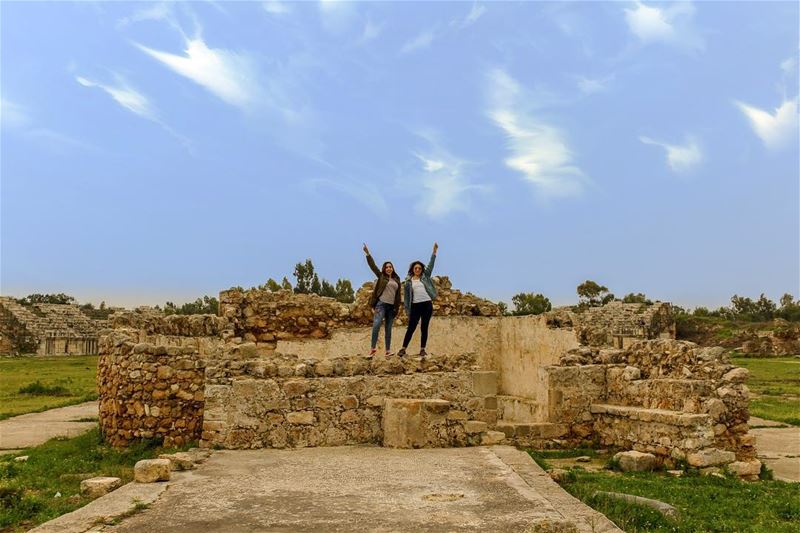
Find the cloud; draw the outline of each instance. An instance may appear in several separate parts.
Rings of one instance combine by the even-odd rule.
[[[778,150],[791,144],[790,142],[796,137],[798,130],[798,98],[793,99],[784,99],[779,107],[772,113],[739,101],[734,101],[734,105],[736,105],[749,121],[754,132],[769,150]]]
[[[257,105],[263,90],[259,82],[256,66],[247,55],[223,49],[212,49],[199,37],[186,39],[186,48],[183,55],[177,55],[157,50],[135,43],[138,48],[175,72],[193,81],[227,103],[245,110]]]
[[[435,37],[435,32],[432,30],[426,30],[404,44],[399,52],[402,54],[407,54],[429,47],[432,43]]]
[[[578,76],[577,84],[579,89],[585,94],[593,94],[606,91],[615,77],[613,74],[602,78],[587,78],[582,76]]]
[[[151,20],[155,21],[170,20],[172,16],[172,8],[168,3],[165,2],[161,3],[155,3],[137,11],[132,15],[118,20],[116,27],[119,29],[134,23]]]
[[[688,136],[684,145],[675,145],[655,140],[645,136],[640,136],[640,141],[645,144],[659,146],[665,149],[667,158],[667,163],[674,172],[681,173],[689,172],[702,162],[704,158],[701,147],[695,138]]]
[[[3,127],[20,128],[27,126],[31,121],[27,111],[23,107],[4,98],[0,98],[0,123]]]
[[[155,109],[146,96],[140,93],[123,82],[118,86],[111,86],[92,81],[80,76],[76,76],[76,80],[82,85],[86,87],[95,87],[104,91],[108,94],[120,105],[124,108],[136,114],[153,121],[158,121],[158,117]]]
[[[416,205],[417,210],[431,218],[441,218],[455,212],[471,212],[472,199],[475,194],[484,194],[491,191],[491,187],[483,184],[475,184],[470,181],[467,175],[468,168],[471,163],[450,153],[439,145],[436,134],[431,132],[418,132],[418,136],[427,141],[427,147],[423,150],[419,150],[412,153],[422,164],[421,172],[417,175],[417,180],[422,190]]]
[[[372,184],[350,179],[337,179],[319,178],[306,181],[306,185],[313,190],[324,188],[332,189],[338,191],[355,199],[377,215],[384,217],[389,213],[388,205],[386,201],[378,188]]]
[[[379,36],[383,28],[383,24],[377,24],[368,19],[365,23],[360,42],[364,43],[373,39]]]
[[[506,134],[508,147],[512,155],[504,161],[508,167],[521,173],[524,179],[533,185],[537,192],[543,197],[564,197],[577,195],[582,193],[586,179],[582,171],[573,163],[573,155],[561,131],[529,111],[527,100],[528,93],[522,86],[502,69],[494,69],[489,74],[489,93],[491,102],[488,116]]]
[[[132,87],[120,76],[115,74],[117,85],[111,85],[93,81],[81,76],[76,76],[76,81],[84,87],[93,88],[98,88],[107,94],[123,108],[141,117],[151,121],[157,124],[178,140],[191,152],[193,152],[191,141],[185,137],[176,132],[161,119],[155,107],[146,96]]]
[[[456,25],[463,29],[472,25],[473,24],[486,13],[487,10],[485,6],[473,3],[470,10],[466,16],[462,19],[453,21],[455,25]]]
[[[626,22],[631,32],[642,42],[646,44],[655,43],[664,43],[695,51],[702,51],[706,45],[694,25],[695,6],[690,2],[677,2],[664,7],[657,7],[637,1],[632,8],[624,8]]]
[[[319,5],[319,10],[321,23],[324,29],[330,33],[336,34],[340,34],[348,31],[357,18],[356,3],[342,0],[320,0]]]
[[[269,0],[262,3],[262,6],[265,11],[270,14],[279,16],[286,15],[292,12],[292,7],[288,3],[275,0]]]

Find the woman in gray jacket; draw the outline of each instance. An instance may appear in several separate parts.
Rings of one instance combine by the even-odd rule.
[[[393,320],[400,310],[401,298],[401,280],[390,261],[385,261],[379,271],[372,257],[366,244],[364,244],[363,249],[366,255],[367,262],[370,268],[377,277],[369,302],[370,306],[373,310],[373,324],[372,331],[370,357],[375,355],[381,325],[382,321],[385,326],[385,356],[391,356],[391,337]]]
[[[420,356],[424,358],[427,354],[426,349],[429,323],[433,312],[432,300],[436,298],[437,292],[431,278],[438,248],[438,244],[434,243],[431,257],[427,267],[420,261],[415,261],[411,263],[404,285],[404,304],[408,317],[408,324],[401,350],[396,354],[401,357],[406,355],[406,350],[416,329],[417,325],[421,322],[421,345]]]

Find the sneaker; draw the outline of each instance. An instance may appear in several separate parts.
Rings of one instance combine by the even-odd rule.
[[[386,350],[385,352],[385,356],[388,357],[389,357],[395,354],[390,350]]]
[[[419,354],[421,358],[423,358],[427,356],[427,353],[425,349],[423,348],[422,347]]]
[[[406,349],[405,348],[401,348],[397,353],[398,358],[399,357],[403,357],[407,355],[406,353]]]
[[[376,354],[377,350],[374,348],[372,349],[371,349],[367,357],[370,358],[371,358]]]

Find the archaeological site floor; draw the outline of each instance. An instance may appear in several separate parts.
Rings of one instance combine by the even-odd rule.
[[[621,531],[603,516],[566,493],[523,452],[507,446],[408,450],[363,446],[285,450],[218,451],[196,470],[180,475],[152,506],[103,531],[123,532],[143,531],[225,533],[244,531],[339,532],[371,531],[390,532],[418,531],[423,532],[477,531],[486,532],[562,531],[566,521],[575,524],[579,531]]]

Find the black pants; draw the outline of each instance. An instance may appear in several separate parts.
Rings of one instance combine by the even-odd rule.
[[[403,343],[404,348],[408,346],[415,331],[417,326],[421,318],[421,346],[423,349],[427,346],[428,328],[433,311],[432,301],[412,303],[408,324]]]

